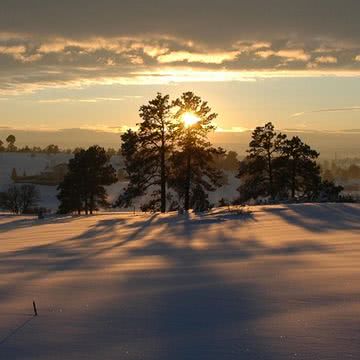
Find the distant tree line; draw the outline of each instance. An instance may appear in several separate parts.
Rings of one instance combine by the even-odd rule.
[[[6,143],[4,143],[1,139],[0,142],[0,152],[6,152],[29,153],[44,153],[49,154],[68,153],[72,153],[72,149],[65,149],[67,150],[60,149],[58,145],[51,144],[43,148],[36,146],[30,147],[27,145],[23,147],[20,147],[16,146],[16,137],[13,135],[9,135],[6,139]]]
[[[321,169],[323,178],[327,180],[332,181],[338,180],[343,181],[360,180],[360,166],[355,164],[346,165],[341,165],[337,164],[337,161],[332,161],[330,164],[328,161],[324,161],[321,165]]]
[[[21,153],[44,154],[58,154],[62,153],[69,154],[74,154],[82,150],[81,146],[74,149],[63,149],[58,146],[54,144],[50,144],[44,147],[34,146],[31,147],[27,145],[20,147],[16,146],[16,137],[13,135],[9,135],[6,139],[6,144],[0,138],[0,152],[14,152]],[[112,156],[119,155],[119,150],[115,150],[114,148],[108,148],[106,151],[108,155]]]

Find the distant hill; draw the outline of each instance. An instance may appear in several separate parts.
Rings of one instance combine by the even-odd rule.
[[[53,143],[63,148],[87,147],[91,145],[96,144],[106,147],[119,148],[120,144],[120,133],[83,129],[76,128],[53,131],[21,130],[6,128],[0,128],[0,139],[4,140],[11,132],[17,137],[17,146],[39,146],[43,147]],[[320,152],[323,158],[350,157],[360,156],[360,130],[357,129],[337,132],[329,132],[310,130],[287,129],[289,130],[282,130],[290,136],[299,135],[306,142]],[[215,145],[230,149],[237,151],[240,155],[244,155],[250,139],[251,131],[243,132],[216,132],[211,135],[211,140]]]

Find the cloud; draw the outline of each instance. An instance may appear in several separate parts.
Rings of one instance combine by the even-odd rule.
[[[277,51],[275,55],[286,59],[288,61],[297,61],[295,60],[307,62],[310,58],[310,55],[306,53],[305,52],[303,49],[285,49],[283,50]]]
[[[183,51],[179,51],[175,52],[171,52],[167,54],[161,55],[156,59],[161,63],[183,62],[184,61],[191,63],[195,62],[209,64],[221,64],[225,61],[229,61],[234,60],[239,53],[236,51],[225,52],[203,53],[194,53]]]
[[[118,98],[110,97],[95,97],[93,98],[67,98],[47,99],[42,99],[38,100],[39,103],[48,104],[69,103],[69,102],[78,103],[94,103],[108,101],[123,101],[126,99],[123,97]]]
[[[218,127],[216,128],[216,132],[231,133],[240,133],[245,132],[251,130],[249,129],[244,127],[236,126],[237,127],[226,128]]]
[[[11,27],[0,33],[0,96],[10,96],[51,88],[81,88],[101,84],[163,84],[189,82],[253,81],[259,78],[292,76],[360,76],[360,43],[348,40],[317,37],[301,39],[290,33],[286,37],[261,31],[246,38],[244,34],[234,33],[221,43],[211,40],[210,35],[201,39],[193,34],[185,37],[170,31],[159,34],[155,28],[140,36],[136,31],[128,31],[119,30],[117,34],[110,33],[105,35],[101,27],[90,33],[75,31],[73,35],[66,35],[66,29],[55,34],[34,30],[26,32],[21,28],[10,31]]]
[[[26,52],[26,50],[25,46],[21,45],[11,46],[7,46],[1,45],[0,48],[0,52],[1,54],[16,55],[22,54]]]
[[[320,56],[315,59],[316,62],[322,64],[335,64],[339,61],[338,60],[335,56]]]
[[[360,106],[354,106],[352,107],[334,108],[321,109],[303,112],[300,112],[292,114],[291,117],[298,117],[309,114],[316,113],[328,113],[337,112],[356,111],[360,111]]]
[[[358,0],[347,0],[346,4],[338,0],[316,0],[316,7],[311,0],[260,0],[244,1],[224,0],[220,1],[188,0],[179,1],[171,0],[155,0],[151,1],[131,0],[104,0],[100,2],[96,0],[38,0],[34,1],[24,0],[1,0],[0,31],[30,33],[41,36],[48,35],[69,37],[112,36],[123,36],[142,35],[151,33],[166,34],[181,38],[192,39],[196,41],[220,44],[226,42],[232,43],[240,34],[245,38],[263,38],[270,41],[282,34],[287,34],[299,37],[333,38],[358,41],[360,35],[358,17],[360,6]]]
[[[293,49],[289,48],[291,49],[284,49],[276,51],[269,49],[255,52],[257,53],[255,54],[261,58],[266,59],[270,57],[279,57],[284,59],[288,62],[293,61],[300,61],[304,62],[308,61],[311,57],[310,55],[306,53],[303,49]]]

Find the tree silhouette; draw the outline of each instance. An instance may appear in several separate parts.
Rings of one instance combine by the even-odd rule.
[[[295,198],[296,192],[299,191],[303,191],[309,187],[309,182],[312,178],[312,182],[317,182],[320,175],[320,169],[316,163],[319,153],[306,144],[297,136],[290,139],[285,139],[282,144],[281,156],[284,161],[283,176],[287,179],[290,190],[291,198]],[[314,187],[313,183],[310,187]]]
[[[275,183],[276,169],[274,166],[274,161],[278,155],[282,148],[286,135],[276,133],[273,124],[269,122],[262,127],[256,127],[252,134],[252,138],[249,145],[248,156],[240,163],[238,177],[242,178],[243,182],[239,188],[243,200],[247,200],[253,197],[263,196],[267,197],[270,196],[273,200],[276,195]]]
[[[122,146],[121,150],[125,160],[125,169],[129,178],[129,183],[124,193],[119,198],[118,204],[121,205],[129,206],[135,197],[143,195],[148,188],[155,188],[152,194],[151,207],[156,211],[160,202],[160,212],[166,212],[166,200],[167,196],[166,189],[168,169],[166,162],[172,147],[173,131],[173,125],[171,119],[171,105],[169,102],[169,95],[163,95],[158,93],[156,97],[147,104],[140,107],[139,114],[142,121],[138,124],[139,128],[138,132],[128,130],[122,137]]]
[[[58,146],[53,144],[51,144],[47,146],[44,150],[45,153],[50,154],[56,154],[60,153],[60,150]]]
[[[325,180],[321,183],[319,191],[319,196],[320,200],[325,201],[337,201],[340,199],[340,195],[341,193],[344,189],[341,185],[336,185],[333,181],[329,181]]]
[[[7,150],[10,152],[16,151],[16,145],[15,147],[16,137],[13,135],[9,135],[6,139],[6,141],[8,144]]]
[[[40,195],[39,192],[35,186],[30,184],[24,184],[20,186],[13,185],[8,188],[6,192],[0,194],[0,207],[10,211],[16,214],[26,213],[33,207],[37,205],[40,199]]]
[[[300,138],[296,136],[290,139],[285,135],[280,133],[276,133],[272,123],[268,123],[263,127],[258,127],[253,131],[252,136],[249,146],[248,155],[239,165],[239,171],[237,177],[241,179],[241,183],[238,189],[240,193],[240,201],[246,201],[252,198],[254,199],[261,197],[275,199],[286,199],[290,198],[294,199],[296,195],[310,200],[314,200],[319,196],[321,184],[320,168],[316,162],[319,154],[308,145],[302,142]]]
[[[173,104],[176,110],[175,117],[176,122],[174,132],[176,143],[176,148],[171,157],[172,165],[172,175],[170,181],[172,186],[178,194],[180,198],[184,198],[184,209],[189,210],[191,203],[191,193],[200,194],[200,191],[213,191],[222,185],[223,172],[215,167],[214,156],[223,154],[224,150],[214,148],[208,140],[208,134],[216,129],[213,123],[218,114],[212,112],[206,101],[204,101],[198,96],[191,92],[184,92]],[[186,114],[191,114],[199,120],[188,127],[184,122],[182,117]]]
[[[117,180],[116,171],[109,162],[110,158],[106,153],[105,149],[95,145],[86,150],[81,150],[75,154],[74,158],[69,161],[68,168],[69,170],[64,179],[58,188],[59,192],[58,197],[60,201],[59,212],[65,214],[76,210],[79,214],[83,209],[86,214],[91,214],[100,206],[107,206],[107,193],[104,186],[114,184]]]

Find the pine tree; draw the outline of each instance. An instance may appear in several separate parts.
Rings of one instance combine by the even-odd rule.
[[[110,158],[106,153],[105,149],[95,145],[86,150],[81,150],[75,154],[74,158],[69,161],[68,168],[69,170],[62,183],[58,187],[59,193],[58,197],[60,201],[59,212],[65,213],[76,211],[80,214],[83,209],[86,214],[91,214],[100,206],[107,206],[107,193],[104,186],[114,184],[117,180],[116,171],[109,162]]]
[[[60,201],[58,212],[61,214],[66,214],[75,211],[80,215],[84,209],[82,189],[82,179],[80,171],[76,167],[74,161],[72,163],[72,171],[67,173],[64,178],[62,182],[59,184],[58,189],[59,193],[57,197]],[[70,166],[71,159],[68,165]]]
[[[190,205],[194,212],[203,212],[208,210],[212,207],[209,201],[208,196],[208,195],[200,185],[196,185],[193,190],[192,193]]]
[[[309,146],[301,141],[300,137],[295,137],[288,139],[286,135],[275,132],[274,127],[271,123],[267,123],[264,127],[257,127],[252,134],[252,139],[249,145],[248,156],[240,163],[237,177],[241,179],[241,184],[238,190],[240,193],[240,201],[246,201],[252,198],[264,197],[274,199],[288,199],[290,196],[293,200],[296,194],[306,199],[313,200],[317,198],[321,184],[320,168],[316,162],[319,154]]]
[[[121,205],[129,206],[135,197],[143,195],[147,189],[152,188],[154,189],[152,202],[151,206],[155,209],[157,203],[160,203],[160,212],[166,212],[166,191],[168,168],[166,162],[172,146],[172,140],[173,136],[172,131],[173,126],[171,120],[171,105],[169,102],[169,96],[158,93],[157,96],[146,105],[141,106],[139,115],[142,120],[138,125],[140,130],[136,132],[130,130],[122,135],[122,146],[121,150],[125,160],[125,169],[129,178],[129,184],[125,191],[119,198],[118,204]]]
[[[320,169],[316,163],[319,153],[306,144],[297,136],[287,139],[283,142],[281,151],[282,151],[281,159],[283,162],[283,178],[285,177],[288,181],[287,187],[290,189],[291,198],[295,198],[296,192],[305,190],[305,187],[309,192],[309,182],[311,178],[313,183],[317,181],[316,177],[320,178]]]
[[[17,138],[13,135],[9,135],[6,139],[6,141],[8,144],[7,151],[12,152],[16,151],[17,149],[15,145],[16,139]]]
[[[269,122],[262,127],[256,127],[252,134],[252,139],[249,144],[248,155],[241,163],[240,161],[238,177],[242,179],[242,184],[238,189],[241,195],[242,200],[248,200],[248,199],[260,196],[275,198],[277,192],[276,189],[276,172],[277,170],[274,163],[282,148],[286,135],[276,133],[273,124]]]
[[[174,101],[176,125],[174,133],[176,140],[176,148],[171,157],[172,165],[172,170],[171,185],[179,195],[179,198],[184,198],[184,208],[187,212],[191,206],[191,197],[201,193],[199,191],[213,191],[222,185],[223,174],[222,171],[217,169],[214,162],[214,157],[224,153],[222,149],[215,149],[208,140],[208,134],[216,129],[213,123],[218,114],[212,113],[208,103],[204,101],[198,96],[191,92],[185,92],[181,97]],[[192,123],[186,123],[186,117],[193,119]]]

